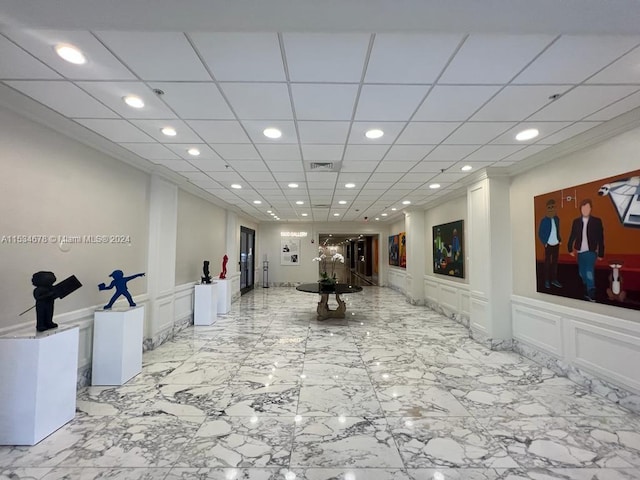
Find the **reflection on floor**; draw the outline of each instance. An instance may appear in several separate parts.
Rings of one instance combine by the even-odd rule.
[[[400,294],[386,288],[366,287],[363,293],[347,295],[349,319],[317,322],[315,318],[316,296],[287,288],[258,289],[246,295],[212,327],[189,328],[158,349],[144,355],[144,371],[123,387],[90,387],[80,392],[76,419],[34,447],[0,447],[0,479],[120,479],[371,480],[532,479],[597,480],[640,479],[640,418],[511,352],[492,352],[469,339],[465,328],[425,308],[408,305]]]

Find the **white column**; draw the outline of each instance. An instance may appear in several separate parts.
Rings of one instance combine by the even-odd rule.
[[[154,348],[173,334],[174,308],[175,268],[176,257],[178,189],[176,185],[156,175],[152,175],[150,187],[149,214],[149,237],[147,275],[149,302],[145,332],[145,341],[147,348]]]
[[[490,175],[468,187],[467,197],[468,211],[468,225],[467,229],[469,254],[470,320],[471,335],[494,349],[511,349],[512,332],[510,300],[512,288],[511,275],[511,253],[509,191],[509,181],[507,177]]]
[[[425,212],[417,209],[413,209],[405,212],[406,250],[407,259],[406,272],[406,280],[407,296],[410,303],[414,305],[424,305],[425,298],[424,293],[425,257],[425,239],[427,238],[425,232]]]

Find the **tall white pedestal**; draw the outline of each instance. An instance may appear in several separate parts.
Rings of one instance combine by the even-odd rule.
[[[195,285],[194,306],[194,325],[210,325],[214,323],[217,317],[217,284],[213,283],[211,284],[205,284]]]
[[[92,373],[92,385],[121,385],[142,371],[144,306],[95,311],[94,318]]]
[[[78,360],[79,330],[78,326],[64,326],[38,333],[34,327],[13,334],[0,337],[0,445],[34,445],[73,419],[75,415]]]
[[[231,308],[232,293],[231,288],[232,284],[231,280],[227,279],[216,279],[215,282],[217,286],[217,306],[218,314],[225,314],[229,312]]]

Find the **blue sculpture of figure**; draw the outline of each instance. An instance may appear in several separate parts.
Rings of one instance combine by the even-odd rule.
[[[98,287],[100,291],[115,288],[116,292],[111,299],[108,304],[104,306],[104,309],[110,309],[117,299],[122,295],[128,300],[130,308],[136,306],[130,294],[127,289],[127,282],[135,278],[140,277],[145,275],[145,273],[139,273],[125,278],[122,270],[114,270],[109,276],[114,278],[108,287],[103,283],[99,284]]]

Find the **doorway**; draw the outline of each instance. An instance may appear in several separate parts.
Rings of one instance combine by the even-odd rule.
[[[241,226],[240,239],[240,281],[241,295],[253,290],[255,281],[254,277],[255,269],[254,253],[255,247],[255,231],[249,228]]]
[[[325,249],[325,254],[340,253],[344,256],[345,264],[335,269],[340,272],[339,276],[339,281],[361,286],[368,285],[378,285],[378,276],[379,266],[378,262],[379,248],[379,238],[378,234],[327,234],[321,233],[319,236],[319,243],[321,248]]]

